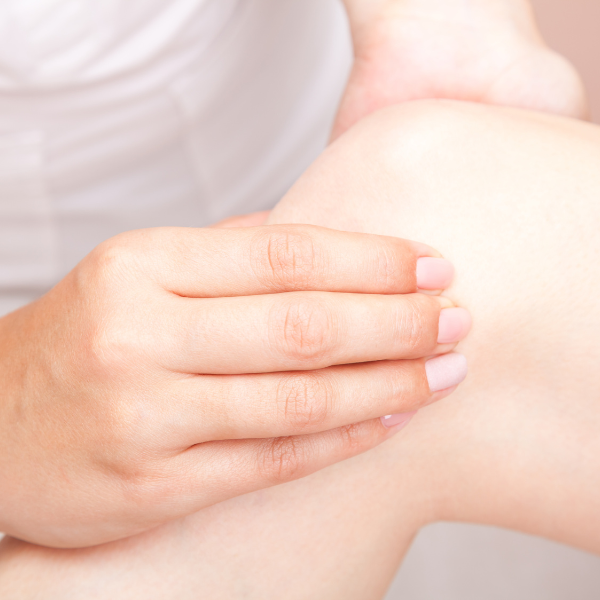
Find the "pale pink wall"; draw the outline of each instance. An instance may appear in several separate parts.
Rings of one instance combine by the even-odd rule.
[[[578,68],[584,79],[591,100],[592,112],[596,122],[600,123],[600,0],[533,0],[540,27],[549,45],[567,57]]]

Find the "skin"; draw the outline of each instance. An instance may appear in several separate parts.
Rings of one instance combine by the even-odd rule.
[[[82,547],[126,537],[232,497],[303,476],[378,445],[396,431],[379,420],[384,415],[413,411],[452,392],[429,384],[428,358],[450,351],[471,325],[459,310],[459,328],[444,334],[440,319],[458,314],[449,300],[417,292],[419,258],[436,254],[426,246],[391,238],[336,232],[308,226],[274,226],[245,229],[159,229],[126,233],[103,243],[42,299],[0,320],[0,379],[3,391],[0,424],[0,530],[28,541],[60,547]],[[365,385],[378,390],[366,404],[361,393]]]
[[[84,551],[50,550],[6,538],[0,553],[0,589],[7,598],[80,598],[198,597],[198,590],[210,598],[380,598],[411,538],[421,525],[439,519],[462,519],[517,527],[595,550],[597,541],[593,491],[589,479],[597,452],[590,430],[598,424],[587,398],[597,390],[597,382],[589,377],[589,354],[581,350],[591,344],[572,321],[570,334],[561,307],[576,306],[584,317],[592,311],[586,291],[578,295],[568,284],[578,283],[567,277],[565,286],[568,293],[548,304],[556,326],[551,332],[572,342],[564,348],[585,360],[556,365],[534,334],[515,372],[526,374],[536,351],[544,358],[545,376],[553,378],[551,392],[561,391],[562,404],[553,395],[552,411],[545,410],[549,392],[533,388],[541,373],[533,369],[515,407],[515,388],[502,397],[502,385],[490,392],[490,382],[511,384],[512,370],[490,368],[480,384],[461,394],[455,408],[447,403],[422,411],[403,435],[373,451],[296,482],[231,500],[136,537]],[[323,176],[317,178],[319,207],[309,198],[296,199],[282,208],[276,219],[331,221],[353,229],[361,218],[370,226],[444,236],[431,220],[453,222],[448,248],[459,254],[464,250],[465,264],[474,267],[476,290],[504,291],[501,285],[514,283],[506,276],[490,280],[489,264],[498,265],[497,255],[481,258],[474,232],[488,233],[490,221],[502,231],[508,248],[513,242],[514,224],[505,211],[482,211],[470,222],[440,213],[438,203],[409,202],[410,211],[398,200],[407,198],[405,189],[391,191],[389,199],[364,211],[346,212],[346,198],[331,197],[321,209]],[[560,241],[578,257],[593,256],[597,249],[572,233],[584,219],[566,210],[563,197],[556,199],[557,172],[551,182],[537,172],[534,183],[525,176],[526,159],[511,183],[529,183],[536,193],[520,194],[518,187],[507,192],[514,208],[529,207],[532,219],[544,222],[548,214],[539,208],[551,197],[549,208],[567,232]],[[597,216],[586,203],[598,186],[585,155],[598,141],[598,134],[568,131],[572,124],[545,123],[563,135],[554,153],[574,160],[560,160],[559,169],[569,198],[585,189],[577,198],[592,223]],[[537,230],[530,231],[522,254],[530,259],[525,268],[518,253],[506,256],[528,276],[515,279],[524,285],[507,302],[521,316],[523,293],[539,275],[530,271],[533,255],[543,264]],[[581,97],[577,79],[568,67],[564,84],[538,96],[538,109],[550,97],[552,110],[563,113],[565,89],[568,98]],[[437,130],[426,132],[433,113],[425,112],[418,132],[410,124],[398,131],[419,148],[425,143],[457,143],[458,138],[436,139]],[[483,300],[476,331],[481,333],[482,315],[495,324],[496,348],[516,348],[506,336],[515,326],[490,315],[494,306]],[[468,200],[476,207],[483,196],[460,188],[473,177],[470,173],[455,183],[453,196],[445,188],[441,197],[460,206]],[[530,294],[521,318],[524,332],[546,333]],[[536,94],[510,96],[520,86],[509,86],[507,95],[498,101],[518,105]],[[349,182],[377,159],[371,156],[358,165],[350,162]],[[553,149],[541,143],[537,156],[545,166]],[[352,110],[339,131],[362,115],[361,110]],[[582,374],[583,396],[568,386]],[[513,148],[504,127],[509,121],[500,125],[509,153]],[[498,300],[497,314],[507,319],[507,308]],[[483,408],[497,404],[505,410],[486,414]],[[391,183],[388,170],[374,188]],[[513,130],[512,141],[519,148],[523,138]],[[556,290],[553,277],[541,290]],[[412,151],[405,162],[416,167]],[[527,122],[520,120],[518,130],[529,129]],[[490,342],[479,336],[480,350]],[[470,45],[474,57],[482,49]],[[303,215],[302,201],[312,216]],[[501,235],[495,245],[504,249]],[[494,186],[491,178],[482,191]],[[557,491],[556,480],[565,484]],[[480,89],[477,100],[486,98]]]
[[[565,59],[548,48],[539,33],[530,3],[523,0],[343,0],[350,18],[355,58],[353,68],[332,133],[333,140],[363,117],[378,109],[402,102],[421,99],[452,99],[525,108],[585,119],[588,114],[587,101],[580,77]]]
[[[600,208],[596,200],[600,192],[600,128],[588,124],[525,112],[446,102],[424,102],[381,111],[344,135],[307,171],[272,214],[271,221],[311,221],[340,228],[430,238],[456,262],[460,274],[448,295],[472,308],[475,324],[471,335],[459,346],[471,362],[470,376],[452,398],[421,410],[404,432],[371,451],[298,481],[231,500],[139,537],[85,551],[48,550],[8,539],[0,554],[0,589],[7,598],[35,598],[41,588],[45,597],[176,598],[213,598],[374,599],[382,596],[418,527],[439,520],[469,521],[513,528],[600,553],[600,496],[596,479],[600,468],[600,377],[596,362],[600,325],[597,315]]]
[[[438,446],[437,459],[449,470],[434,476],[439,518],[488,523],[542,535],[595,552],[600,551],[600,497],[597,484],[600,442],[595,430],[600,423],[600,377],[596,367],[596,340],[600,332],[597,311],[600,208],[596,200],[600,187],[597,165],[600,155],[600,131],[597,126],[526,112],[450,102],[425,102],[389,109],[366,119],[322,156],[272,214],[271,221],[318,222],[354,231],[405,234],[434,241],[459,267],[461,276],[448,292],[450,297],[471,307],[475,324],[472,336],[460,347],[472,362],[471,374],[456,402],[444,403],[413,424],[412,431],[421,438],[420,455]],[[347,165],[364,163],[370,167],[354,176]]]

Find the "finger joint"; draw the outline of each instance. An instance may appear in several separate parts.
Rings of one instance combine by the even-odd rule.
[[[331,408],[333,393],[331,382],[320,374],[312,373],[304,374],[291,374],[284,377],[280,382],[277,393],[277,407],[283,421],[299,433],[307,430],[314,431],[320,430],[326,422],[331,412]]]
[[[295,227],[279,229],[261,235],[259,243],[255,245],[255,259],[251,262],[258,270],[258,278],[281,291],[308,290],[321,272],[324,258],[311,234]]]
[[[330,309],[322,299],[314,298],[301,298],[297,297],[274,311],[271,329],[274,338],[273,342],[278,352],[294,362],[309,363],[315,368],[315,363],[325,366],[336,344],[336,329],[333,315]]]

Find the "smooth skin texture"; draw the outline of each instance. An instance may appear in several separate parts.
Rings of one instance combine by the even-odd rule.
[[[466,375],[464,361],[445,379],[427,360],[451,350],[470,328],[469,315],[446,298],[418,293],[418,285],[435,289],[446,282],[447,262],[427,246],[392,238],[338,232],[310,226],[271,226],[245,229],[161,229],[130,232],[103,243],[42,299],[0,320],[0,378],[3,390],[0,422],[0,531],[40,544],[62,547],[87,546],[126,537],[240,494],[294,479],[373,447],[397,431],[379,419],[386,415],[414,411],[447,395]],[[442,266],[441,279],[427,270],[417,273],[420,256]],[[365,399],[364,388],[373,390]]]
[[[442,418],[452,416],[447,429],[441,423],[419,442],[416,427],[422,428],[432,409],[425,410],[403,435],[377,449],[299,481],[228,501],[134,538],[83,551],[51,550],[5,538],[0,555],[0,589],[7,598],[72,598],[198,598],[198,591],[210,598],[380,598],[412,536],[422,524],[446,517],[505,523],[511,519],[468,514],[481,498],[482,507],[501,509],[507,496],[519,505],[517,488],[508,488],[506,479],[496,482],[501,491],[497,499],[490,493],[480,497],[493,473],[484,473],[481,487],[476,483],[484,468],[490,472],[488,460],[514,455],[511,431],[500,419],[498,430],[487,440],[490,430],[485,415],[479,415],[471,425],[458,408],[456,414],[447,406]],[[392,28],[400,37],[390,46],[404,49],[396,58],[405,62],[403,71],[412,75],[399,80],[395,61],[389,69],[386,36],[380,43],[373,34],[375,54],[385,59],[383,67],[370,69],[374,77],[365,77],[359,54],[354,74],[338,119],[335,136],[370,110],[401,100],[426,97],[452,97],[468,83],[467,99],[488,101],[487,79],[469,77],[469,69],[457,73],[458,61],[438,60],[446,56],[459,57],[466,64],[476,64],[487,47],[486,36],[474,36],[479,43],[464,45],[464,27],[451,36],[443,12],[450,1],[428,3],[443,15],[438,27],[430,27],[426,18],[415,35],[404,36],[401,19]],[[565,62],[543,48],[531,54],[539,72],[518,61],[514,83],[492,101],[579,116],[585,115],[585,101],[577,75]],[[478,259],[472,226],[451,218],[451,243],[475,247],[467,262]],[[444,445],[456,449],[465,435],[460,485],[464,485],[464,504],[457,483],[457,468],[449,469],[443,455]],[[469,406],[504,400],[498,389],[488,395],[494,377],[483,391],[461,394],[461,405]],[[495,35],[500,58],[513,52],[515,35]],[[486,236],[497,220],[492,206],[487,217],[477,224]],[[363,12],[350,12],[356,49]],[[385,3],[365,0],[345,3],[359,8],[381,8]],[[437,225],[424,207],[412,215],[427,225]],[[554,430],[564,440],[569,419],[561,429],[550,427],[543,439],[550,439]],[[560,199],[557,218],[569,222],[571,216]],[[568,134],[556,151],[569,153]],[[376,94],[369,94],[369,82],[380,80]],[[468,471],[480,453],[479,473]],[[403,230],[403,218],[386,226]],[[480,269],[484,274],[494,269],[482,262]],[[488,427],[475,435],[479,420]],[[466,195],[477,207],[482,198]],[[571,186],[578,190],[581,182],[571,180]],[[484,277],[478,288],[481,292],[488,280]],[[473,2],[462,4],[463,9],[475,7]],[[535,509],[545,509],[545,497]],[[429,47],[445,50],[422,53]],[[454,507],[444,500],[455,496]],[[508,32],[520,29],[510,22]],[[502,307],[500,322],[509,309]],[[567,457],[558,461],[569,468]],[[382,224],[386,207],[380,206]],[[480,9],[495,4],[480,2]],[[262,224],[262,217],[247,224]],[[523,517],[517,509],[513,521]],[[400,198],[395,214],[402,211]],[[496,460],[494,475],[502,463]],[[428,61],[414,59],[424,54]],[[535,230],[530,242],[535,248]],[[556,457],[550,450],[548,462]]]
[[[333,130],[333,140],[360,119],[376,110],[402,102],[421,99],[452,99],[533,109],[578,118],[585,118],[588,114],[587,102],[581,79],[570,63],[547,47],[538,30],[530,3],[526,0],[343,0],[350,19],[355,58],[352,71]]]
[[[459,348],[470,360],[470,376],[450,399],[421,410],[402,434],[371,451],[297,481],[228,501],[135,538],[84,551],[49,550],[9,539],[0,544],[0,590],[6,598],[66,598],[164,598],[368,600],[382,597],[418,527],[437,520],[471,521],[518,529],[600,553],[600,435],[600,373],[596,365],[600,323],[597,317],[600,288],[600,204],[600,127],[533,113],[448,102],[422,102],[380,111],[344,135],[312,166],[274,211],[272,221],[301,221],[432,240],[456,265],[459,275],[448,295],[472,308],[475,328]]]

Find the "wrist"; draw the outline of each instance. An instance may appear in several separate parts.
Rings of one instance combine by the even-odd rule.
[[[343,0],[348,17],[355,50],[361,47],[365,39],[370,37],[369,33],[373,25],[386,23],[413,18],[425,19],[480,27],[506,25],[511,26],[527,36],[541,42],[542,40],[537,28],[534,14],[530,0],[477,0],[467,3],[462,0]]]

